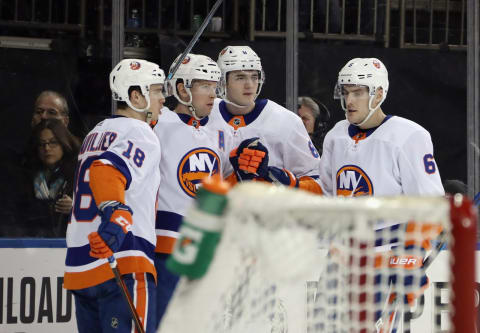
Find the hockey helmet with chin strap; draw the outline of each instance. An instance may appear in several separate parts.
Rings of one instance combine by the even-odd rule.
[[[138,112],[146,112],[150,107],[150,99],[149,94],[150,86],[154,84],[165,84],[165,76],[164,72],[157,64],[140,59],[123,59],[114,67],[109,76],[110,88],[112,92],[112,98],[117,101],[125,102],[129,107]],[[147,106],[143,109],[140,109],[131,104],[129,93],[129,88],[137,85],[140,89],[147,102]]]
[[[194,80],[203,80],[217,82],[220,80],[221,73],[217,63],[207,56],[189,53],[185,57],[171,79],[166,81],[166,89],[168,96],[174,96],[178,101],[180,103],[188,107],[196,119],[199,119],[195,113],[195,109],[192,103],[193,101],[191,90]],[[189,97],[189,101],[184,101],[179,97],[177,89],[177,83],[182,80],[186,91]],[[179,55],[172,64],[169,71],[173,70],[181,55]]]
[[[265,81],[265,74],[262,67],[260,58],[258,56],[249,46],[226,46],[219,54],[217,62],[220,68],[222,73],[218,91],[218,95],[223,99],[227,99],[227,74],[232,71],[238,71],[255,70],[259,72],[259,84],[256,93],[255,98],[257,98]]]
[[[388,72],[384,64],[378,58],[354,58],[347,63],[339,72],[334,94],[334,99],[340,99],[343,110],[347,111],[345,99],[343,95],[342,88],[343,85],[354,85],[365,86],[368,88],[369,96],[369,103],[368,101],[369,112],[363,121],[355,125],[360,126],[367,122],[373,114],[381,105],[386,98],[389,87]],[[373,109],[372,105],[376,92],[378,88],[382,88],[383,92],[381,101]]]

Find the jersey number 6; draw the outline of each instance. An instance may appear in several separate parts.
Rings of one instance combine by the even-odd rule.
[[[435,173],[436,171],[436,166],[434,158],[432,154],[426,154],[423,158],[425,170],[426,173],[431,174]]]
[[[89,184],[89,170],[91,163],[99,157],[97,156],[91,156],[83,161],[79,161],[77,168],[76,181],[75,196],[74,201],[73,208],[72,212],[77,222],[92,222],[95,218],[97,216],[98,210],[91,191]]]

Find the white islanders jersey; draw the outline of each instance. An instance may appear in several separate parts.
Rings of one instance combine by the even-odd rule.
[[[406,195],[444,195],[444,191],[441,181],[440,174],[433,155],[433,147],[430,135],[423,127],[405,118],[394,116],[388,116],[380,126],[367,130],[362,130],[345,120],[340,121],[326,135],[323,146],[323,152],[320,162],[320,182],[324,193],[328,195],[345,196],[359,196],[366,195],[383,196]]]
[[[64,285],[66,289],[81,289],[97,285],[114,277],[106,259],[96,259],[89,255],[90,247],[87,234],[97,231],[102,219],[98,214],[98,210],[89,185],[89,167],[93,161],[98,160],[105,164],[112,165],[126,177],[125,202],[133,211],[133,223],[119,251],[115,253],[122,274],[137,272],[148,272],[156,276],[153,262],[154,250],[156,241],[155,234],[155,204],[160,181],[159,165],[160,161],[160,147],[157,138],[150,127],[143,121],[119,116],[100,122],[86,137],[82,144],[78,159],[76,174],[76,185],[73,198],[73,207],[70,222],[67,229],[67,252]]]
[[[171,253],[175,242],[178,237],[178,230],[185,212],[192,204],[202,180],[210,175],[219,174],[225,177],[232,173],[233,169],[229,161],[229,153],[232,149],[231,142],[226,131],[211,129],[209,116],[199,121],[187,114],[178,114],[173,111],[162,110],[162,114],[154,130],[159,140],[161,147],[161,154],[160,169],[162,181],[158,195],[158,202],[156,224],[157,244],[155,253]]]
[[[241,116],[232,115],[227,109],[226,102],[221,99],[216,99],[210,117],[212,122],[212,126],[230,132],[233,139],[233,144],[235,148],[244,140],[254,137],[259,137],[262,144],[268,149],[269,155],[269,166],[274,166],[280,168],[284,168],[290,171],[297,177],[309,176],[317,180],[319,173],[319,155],[311,140],[299,116],[276,103],[268,99],[258,100],[255,103],[255,108],[248,114]]]

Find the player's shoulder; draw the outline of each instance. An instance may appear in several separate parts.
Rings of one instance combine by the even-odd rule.
[[[102,121],[95,126],[90,133],[96,132],[99,133],[111,132],[114,136],[115,140],[114,139],[115,144],[121,145],[123,143],[129,141],[134,143],[142,147],[142,149],[148,149],[152,146],[158,146],[158,140],[151,127],[144,121],[132,118],[121,116],[113,116]]]
[[[332,130],[336,130],[334,131],[349,129],[347,128],[351,125],[350,124],[346,119],[342,119],[336,123],[332,129]]]
[[[127,118],[122,121],[121,126],[123,126],[129,134],[134,133],[142,133],[142,135],[146,135],[148,136],[152,134],[153,134],[152,128],[144,121],[132,118]]]
[[[209,116],[210,121],[209,122],[223,121],[223,119],[220,112],[220,105],[223,101],[223,99],[217,98],[216,99],[215,97],[213,106]]]
[[[403,149],[408,149],[411,145],[412,141],[418,144],[431,142],[431,137],[428,131],[420,125],[408,119],[397,116],[392,116],[379,127],[372,136],[376,141],[380,141],[388,144],[389,145]]]
[[[161,110],[161,113],[158,118],[158,123],[156,124],[163,122],[170,122],[174,121],[178,119],[178,117],[174,110],[170,110],[169,108],[164,106]]]
[[[214,102],[213,109],[218,109],[220,104],[223,100],[223,99],[217,97],[217,98],[214,99]]]
[[[138,119],[126,117],[112,117],[114,118],[107,119],[109,127],[114,130],[126,139],[138,139],[148,141],[156,141],[156,137],[151,127],[144,121]]]
[[[274,112],[286,117],[295,116],[299,117],[293,112],[292,112],[283,106],[269,99],[266,99],[265,109],[268,109],[270,112]]]
[[[177,113],[169,109],[164,112],[162,108],[162,114],[159,118],[159,120],[155,126],[154,125],[153,132],[157,135],[155,136],[161,137],[170,136],[171,133],[177,131],[180,127],[184,127],[184,124]]]
[[[271,117],[276,119],[276,123],[283,123],[292,125],[293,124],[300,124],[303,126],[301,119],[297,114],[293,112],[281,105],[271,100],[267,99],[267,101],[264,108],[265,114]]]
[[[325,139],[330,138],[341,135],[347,135],[348,133],[348,128],[351,124],[345,119],[338,121],[327,133]]]
[[[398,116],[392,116],[381,126],[387,125],[383,127],[390,132],[401,135],[407,137],[412,134],[420,132],[427,135],[430,135],[428,131],[423,127],[417,123],[411,120]]]
[[[127,132],[131,130],[140,128],[143,130],[150,127],[143,121],[136,119],[123,116],[112,116],[101,121],[94,127],[93,131],[97,131],[114,130],[118,132]]]
[[[220,104],[225,101],[224,100],[220,98],[215,98],[214,101],[212,109],[210,115],[220,113]]]

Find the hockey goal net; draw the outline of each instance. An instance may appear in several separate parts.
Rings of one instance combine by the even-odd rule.
[[[181,279],[160,328],[161,333],[219,332],[224,333],[256,332],[295,333],[332,332],[474,332],[476,319],[474,293],[475,275],[476,217],[474,208],[460,195],[450,199],[419,197],[371,198],[325,198],[298,191],[256,183],[238,185],[228,195],[228,204],[223,216],[224,230],[213,260],[205,276],[195,280]],[[431,272],[435,265],[438,272],[439,279]],[[436,283],[438,279],[442,282],[440,289]],[[445,245],[449,250],[441,250]]]

